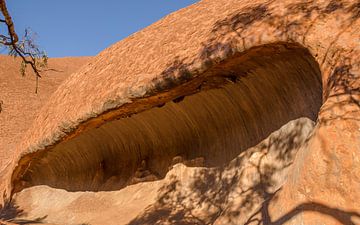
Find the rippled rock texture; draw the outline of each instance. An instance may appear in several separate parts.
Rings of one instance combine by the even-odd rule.
[[[27,213],[17,217],[24,219],[37,218],[50,223],[77,224],[82,223],[101,224],[360,224],[360,189],[360,92],[359,32],[360,4],[355,1],[248,1],[230,0],[224,1],[205,0],[168,16],[158,22],[103,51],[88,64],[63,82],[43,107],[30,128],[16,148],[16,155],[1,173],[3,180],[0,186],[12,200]]]
[[[224,67],[232,72],[230,77],[213,77],[201,82],[208,86],[219,86],[188,96],[182,96],[172,101],[146,111],[107,123],[97,128],[84,132],[76,138],[63,142],[52,149],[36,156],[25,172],[18,184],[22,183],[26,186],[47,185],[72,191],[103,190],[117,190],[131,183],[131,178],[140,167],[159,179],[165,176],[175,156],[188,160],[203,158],[203,166],[212,167],[222,166],[232,160],[244,150],[257,144],[273,131],[279,128],[290,120],[302,117],[307,117],[315,121],[321,102],[321,86],[319,72],[306,52],[297,52],[287,51],[271,57],[264,55],[255,56],[251,61],[242,66],[232,60]],[[252,63],[256,65],[261,62],[262,66],[246,72],[246,64]]]
[[[252,214],[256,213],[262,202],[274,194],[283,184],[286,180],[287,174],[296,154],[300,147],[305,145],[314,127],[314,122],[307,118],[301,118],[291,121],[254,146],[240,153],[223,166],[212,167],[196,164],[189,165],[190,161],[174,162],[165,176],[155,181],[142,182],[128,186],[118,191],[94,192],[68,192],[64,190],[51,188],[47,186],[37,186],[25,189],[21,192],[17,193],[15,197],[16,201],[27,213],[28,218],[40,218],[47,215],[47,220],[60,225],[64,220],[64,215],[67,215],[66,224],[79,224],[85,222],[92,224],[188,224],[244,224]],[[206,154],[205,162],[210,157]]]

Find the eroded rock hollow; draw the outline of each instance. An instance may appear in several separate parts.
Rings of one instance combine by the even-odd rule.
[[[316,121],[318,111],[322,103],[321,78],[318,66],[310,54],[305,49],[295,48],[274,52],[260,51],[242,63],[238,56],[225,62],[220,71],[210,71],[211,75],[203,83],[203,89],[191,95],[178,97],[174,100],[134,115],[106,123],[100,127],[89,130],[75,138],[61,143],[45,153],[35,156],[19,182],[15,180],[18,189],[36,185],[46,185],[71,191],[119,190],[127,185],[143,181],[151,181],[164,178],[169,169],[175,162],[182,162],[190,166],[211,167],[223,167],[245,150],[259,143],[271,133],[290,121],[303,117]]]
[[[359,3],[351,0],[331,1],[300,1],[294,0],[274,1],[252,0],[204,0],[168,16],[139,32],[109,47],[64,81],[46,101],[36,117],[20,130],[16,140],[12,136],[16,129],[1,134],[7,135],[4,153],[11,152],[0,164],[0,190],[4,193],[0,198],[5,207],[0,210],[0,222],[6,210],[19,208],[27,214],[13,216],[22,220],[40,221],[55,224],[162,224],[327,224],[331,225],[360,223],[360,197],[360,92],[359,31],[360,24]],[[20,122],[3,119],[14,125]]]

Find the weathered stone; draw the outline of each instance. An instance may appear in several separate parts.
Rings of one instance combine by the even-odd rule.
[[[64,81],[45,104],[30,128],[16,147],[16,153],[2,173],[1,190],[11,193],[18,204],[26,210],[31,218],[47,215],[47,222],[71,224],[86,222],[93,224],[275,224],[357,224],[360,219],[360,130],[360,43],[360,6],[358,1],[322,1],[205,0],[167,16],[158,22],[104,50],[89,63]],[[130,181],[139,169],[161,180],[138,183]],[[195,167],[186,167],[184,161],[195,162]],[[140,166],[145,159],[146,169]],[[311,120],[316,122],[314,130]]]

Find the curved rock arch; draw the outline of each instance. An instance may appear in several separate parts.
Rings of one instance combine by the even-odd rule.
[[[152,102],[154,108],[135,114],[120,115],[95,128],[90,128],[69,140],[63,142],[50,149],[32,154],[26,166],[23,171],[14,171],[21,176],[21,180],[12,180],[17,191],[29,186],[44,184],[72,191],[107,190],[117,190],[127,184],[142,162],[146,161],[146,167],[159,178],[164,177],[174,157],[182,157],[192,161],[202,156],[204,161],[202,166],[217,167],[229,162],[246,149],[257,144],[271,133],[290,121],[304,116],[316,122],[318,112],[322,102],[321,79],[319,68],[312,56],[302,46],[278,44],[257,47],[237,56],[230,58],[208,70],[205,75],[188,81],[172,90],[166,87],[168,91],[140,100],[144,102]],[[118,182],[110,186],[109,180]],[[168,82],[159,88],[172,85]],[[26,156],[20,163],[27,161]]]
[[[311,56],[319,65],[323,89],[323,104],[319,114],[317,126],[307,148],[297,158],[292,171],[294,179],[289,179],[279,194],[278,203],[283,205],[284,211],[272,212],[275,218],[305,201],[328,203],[331,207],[351,210],[360,208],[353,200],[359,197],[359,192],[345,188],[338,180],[345,179],[351,187],[359,187],[359,181],[355,172],[360,170],[353,156],[359,148],[359,75],[360,67],[358,57],[360,52],[358,40],[359,32],[355,27],[359,27],[359,4],[351,1],[254,1],[214,1],[206,0],[168,16],[162,20],[103,51],[86,67],[71,76],[54,94],[52,98],[44,107],[41,114],[34,122],[33,128],[24,136],[24,141],[18,145],[18,156],[7,173],[7,190],[13,190],[33,159],[37,158],[50,149],[55,149],[58,143],[74,140],[83,133],[100,126],[108,121],[146,110],[197,92],[202,82],[211,76],[212,71],[221,74],[221,65],[231,58],[253,56],[245,53],[260,51],[262,54],[270,49],[269,56],[277,49],[296,49]],[[216,86],[234,78],[232,74],[222,74],[223,78],[208,82]],[[331,187],[336,191],[327,195],[323,193],[323,187]],[[292,200],[284,203],[282,196],[292,196]],[[301,219],[307,218],[306,210],[298,209],[306,215]],[[341,163],[333,162],[334,158],[341,159]],[[328,202],[333,197],[340,200]]]

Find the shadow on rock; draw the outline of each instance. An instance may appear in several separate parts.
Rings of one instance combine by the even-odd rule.
[[[3,224],[9,224],[9,223],[13,224],[17,224],[21,225],[26,224],[42,224],[47,217],[47,216],[40,217],[33,219],[22,219],[23,216],[24,218],[27,214],[18,206],[17,206],[15,202],[7,200],[8,201],[5,201],[4,205],[0,205],[0,225]]]
[[[180,164],[175,165],[175,170],[170,171],[166,178],[169,182],[160,189],[158,195],[156,203],[147,207],[145,212],[129,223],[130,225],[145,224],[283,224],[301,211],[308,210],[317,211],[324,214],[330,214],[345,224],[352,224],[347,222],[351,221],[350,217],[357,214],[334,209],[315,203],[307,203],[300,205],[276,221],[272,221],[268,209],[270,201],[276,199],[276,194],[281,188],[286,179],[287,173],[298,150],[306,146],[308,141],[312,134],[314,123],[308,119],[303,118],[289,122],[266,139],[257,145],[243,152],[226,166],[206,168],[204,167],[190,168]],[[181,179],[185,173],[188,179]]]

